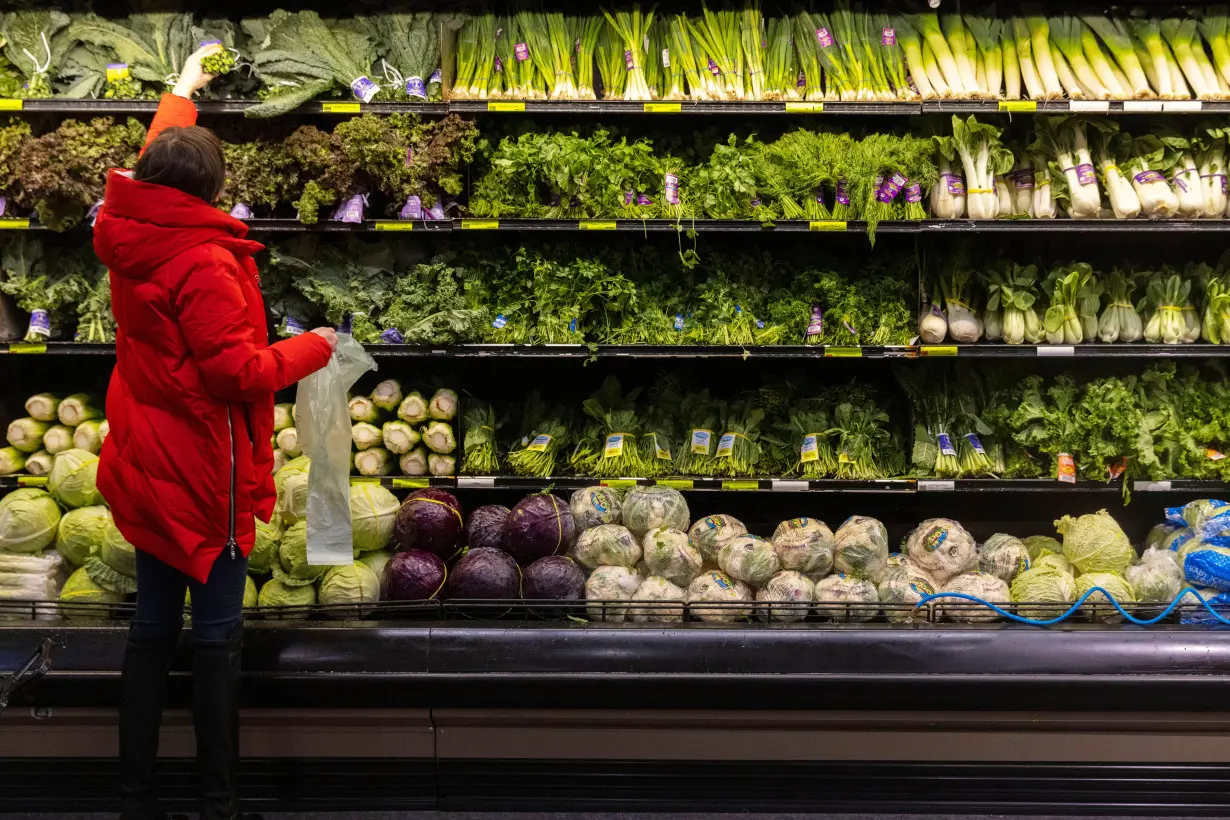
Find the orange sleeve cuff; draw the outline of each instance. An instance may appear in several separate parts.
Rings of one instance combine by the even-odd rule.
[[[191,100],[169,93],[164,93],[161,97],[158,108],[147,134],[146,147],[163,131],[170,127],[187,127],[197,124],[197,110]]]

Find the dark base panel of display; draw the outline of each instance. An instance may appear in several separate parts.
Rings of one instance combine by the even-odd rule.
[[[996,814],[1178,816],[1222,817],[1230,813],[1230,766],[1109,766],[1062,764],[777,763],[508,761],[446,761],[343,759],[257,760],[245,760],[240,768],[244,811],[362,811],[709,812],[992,813]],[[0,805],[13,812],[113,811],[119,808],[115,793],[119,773],[113,761],[69,759],[16,760],[6,760],[0,784]],[[172,810],[193,810],[196,781],[191,761],[174,761],[162,766],[160,781],[166,807]]]

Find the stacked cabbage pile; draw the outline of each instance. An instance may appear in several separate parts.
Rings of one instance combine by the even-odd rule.
[[[29,397],[25,403],[27,416],[13,420],[5,431],[9,447],[0,448],[0,475],[10,475],[23,472],[36,476],[48,475],[57,454],[74,448],[97,455],[109,431],[99,400],[83,392],[63,397],[50,393],[40,393]]]
[[[1148,600],[1172,600],[1185,583],[1197,589],[1206,600],[1217,606],[1224,618],[1227,614],[1223,607],[1230,605],[1230,502],[1212,499],[1199,499],[1180,506],[1165,509],[1165,523],[1157,525],[1150,531],[1140,566],[1129,568],[1128,578],[1159,596]],[[1183,615],[1183,622],[1205,623],[1214,621],[1206,612],[1198,610]]]

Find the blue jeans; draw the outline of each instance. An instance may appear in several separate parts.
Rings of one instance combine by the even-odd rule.
[[[229,550],[225,549],[218,555],[205,584],[190,578],[154,557],[139,550],[136,555],[138,589],[136,613],[131,624],[130,634],[137,638],[168,638],[178,633],[183,623],[186,591],[190,591],[193,636],[196,642],[218,642],[228,640],[233,628],[242,618],[242,605],[247,573],[247,558],[237,551],[233,559]]]

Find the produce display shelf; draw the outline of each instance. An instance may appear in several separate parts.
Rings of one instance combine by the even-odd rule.
[[[158,106],[159,100],[127,100],[67,99],[53,97],[36,99],[0,99],[0,112],[13,113],[21,112],[112,115],[119,114],[153,114]],[[356,100],[339,100],[312,101],[296,110],[297,114],[413,113],[427,115],[444,115],[450,112],[447,103],[361,103]],[[196,100],[197,109],[201,115],[241,114],[260,103],[256,100]]]
[[[938,114],[981,115],[1002,113],[1013,114],[1030,114],[1034,113],[1053,114],[1073,113],[1119,115],[1126,114],[1155,114],[1159,113],[1176,114],[1223,113],[1230,112],[1230,102],[1193,100],[1168,101],[1154,100],[1115,101],[1100,100],[1000,101],[991,100],[979,101],[970,100],[966,101],[925,101],[921,103],[921,114]]]
[[[914,116],[923,112],[920,102],[890,101],[881,102],[801,101],[710,102],[702,101],[632,101],[612,100],[580,101],[450,100],[447,105],[449,112],[471,114],[488,113],[615,114],[780,115],[789,114],[867,115]]]

